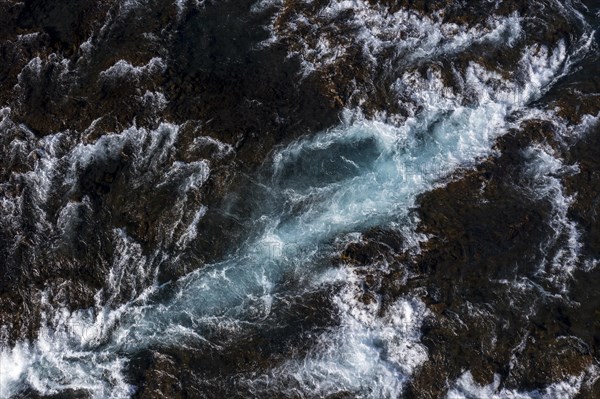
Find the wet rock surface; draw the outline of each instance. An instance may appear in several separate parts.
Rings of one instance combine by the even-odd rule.
[[[63,155],[78,143],[93,145],[105,134],[117,134],[133,124],[141,129],[157,129],[160,120],[182,125],[179,140],[162,161],[163,169],[176,162],[192,162],[210,158],[211,176],[205,187],[190,202],[210,209],[195,229],[212,233],[201,235],[186,255],[186,265],[200,265],[224,255],[227,240],[239,230],[243,209],[226,216],[221,208],[226,193],[241,182],[233,176],[258,168],[275,144],[285,143],[306,132],[322,130],[337,119],[336,109],[319,100],[327,101],[318,84],[310,80],[300,85],[288,84],[298,68],[296,60],[286,60],[283,48],[256,49],[254,44],[267,36],[258,13],[242,19],[252,3],[209,5],[204,9],[185,7],[179,14],[175,3],[154,1],[140,8],[117,2],[77,2],[77,7],[49,2],[26,6],[21,3],[5,4],[9,27],[5,27],[5,58],[10,68],[3,68],[2,102],[12,110],[3,130],[4,151],[15,157],[2,163],[3,195],[23,198],[23,224],[3,227],[0,239],[5,259],[2,302],[19,310],[3,316],[3,324],[12,324],[9,341],[23,335],[35,337],[39,293],[43,287],[63,286],[65,280],[75,283],[55,293],[55,302],[77,309],[93,306],[96,292],[104,285],[107,271],[117,255],[113,238],[100,233],[118,227],[140,244],[143,253],[151,253],[164,239],[160,219],[171,218],[167,207],[178,199],[174,186],[156,190],[162,169],[153,177],[134,184],[152,163],[134,166],[138,152],[159,152],[150,140],[128,140],[119,152],[93,162],[78,172],[76,187],[58,188],[48,199],[46,212],[50,223],[58,217],[57,212],[68,203],[84,204],[79,224],[70,227],[76,237],[56,237],[56,233],[28,225],[34,221],[35,199],[23,176],[50,155],[30,145],[52,133],[64,131],[60,144]],[[167,281],[191,270],[157,259],[161,281]],[[231,148],[221,155],[208,140],[204,145],[193,142],[197,136],[213,137]],[[8,148],[16,139],[30,142],[18,152]],[[132,186],[138,201],[131,202]],[[72,161],[63,158],[64,169]],[[227,21],[222,18],[229,13],[234,16]],[[117,302],[130,297],[127,292]]]
[[[553,382],[584,373],[598,361],[598,313],[595,309],[597,291],[594,287],[599,275],[598,270],[584,266],[574,272],[567,292],[551,279],[558,271],[540,269],[545,257],[556,251],[550,247],[545,255],[534,250],[544,246],[553,232],[547,221],[551,218],[552,206],[547,200],[522,195],[528,180],[523,171],[523,148],[535,143],[549,143],[567,159],[580,164],[579,172],[564,177],[563,184],[571,188],[574,180],[583,183],[568,213],[580,223],[586,256],[581,259],[597,259],[595,236],[599,221],[592,214],[597,206],[600,191],[594,179],[598,169],[591,165],[594,161],[583,153],[597,153],[600,130],[595,124],[578,143],[567,149],[557,141],[556,126],[534,120],[500,139],[496,145],[500,155],[484,161],[474,170],[460,173],[442,188],[424,194],[419,201],[418,213],[420,230],[431,238],[421,246],[421,254],[402,251],[402,237],[393,231],[377,230],[364,233],[362,242],[348,245],[339,258],[342,264],[354,267],[364,280],[362,301],[369,301],[380,295],[388,303],[412,290],[420,292],[432,315],[423,327],[422,342],[428,347],[429,357],[409,384],[408,397],[442,397],[465,370],[470,370],[475,382],[481,385],[493,384],[495,375],[501,375],[501,389],[541,390]],[[599,386],[593,383],[581,391],[580,397],[594,398]],[[389,266],[383,273],[375,267],[382,262]],[[584,211],[587,217],[575,216]],[[591,113],[596,114],[599,110],[596,106]]]
[[[255,232],[260,206],[274,201],[266,183],[272,153],[302,136],[312,135],[338,124],[343,108],[360,108],[363,118],[380,118],[396,126],[424,113],[427,103],[413,97],[413,86],[397,84],[400,77],[412,83],[438,76],[449,94],[461,93],[463,105],[477,106],[479,93],[464,93],[466,72],[475,62],[498,80],[512,78],[526,48],[538,55],[544,45],[557,54],[559,41],[569,50],[579,45],[583,30],[574,15],[548,2],[516,3],[509,1],[458,5],[451,2],[365,1],[336,13],[322,12],[327,2],[286,1],[264,6],[252,1],[208,2],[151,0],[140,6],[128,1],[7,1],[0,5],[0,77],[1,133],[0,192],[3,208],[0,223],[0,336],[4,345],[36,339],[42,327],[60,322],[50,316],[58,309],[115,309],[136,299],[148,286],[171,284],[192,271],[223,259]],[[428,238],[412,248],[403,234],[386,226],[371,227],[326,261],[335,269],[348,270],[359,280],[356,296],[365,306],[379,304],[382,317],[399,298],[416,294],[429,310],[420,334],[428,356],[407,383],[404,398],[442,398],[468,370],[476,384],[487,387],[500,377],[499,390],[535,391],[576,376],[592,375],[578,394],[585,399],[600,395],[593,368],[598,366],[600,337],[599,293],[600,225],[597,214],[600,201],[600,131],[596,120],[577,130],[600,111],[597,55],[582,61],[576,71],[562,77],[534,106],[557,117],[519,120],[495,143],[495,153],[442,179],[444,183],[420,196],[410,214],[416,218],[417,232]],[[251,383],[292,358],[308,355],[317,340],[341,322],[334,310],[336,291],[315,289],[270,308],[281,323],[255,322],[233,340],[218,328],[204,327],[210,340],[158,345],[125,354],[129,359],[126,378],[135,386],[134,398],[259,397]],[[404,41],[427,42],[412,25],[393,25],[402,18],[441,24],[447,29],[425,57],[397,45]],[[443,51],[444,45],[453,40],[454,29],[480,36],[463,51]],[[534,172],[537,150],[562,159],[562,167],[553,172]],[[30,388],[18,394],[24,397],[91,398],[88,390],[72,389],[44,395]],[[487,17],[524,17],[520,35]],[[490,31],[507,38],[508,48],[491,47]],[[571,221],[577,233],[576,256],[569,253]],[[559,195],[569,200],[563,217],[554,202]],[[361,41],[367,31],[380,41],[378,48]],[[341,391],[327,398],[354,398],[358,393]],[[280,393],[280,397],[304,397],[300,386],[294,394]],[[591,3],[584,17],[597,22]],[[371,20],[374,14],[386,16],[384,22]]]

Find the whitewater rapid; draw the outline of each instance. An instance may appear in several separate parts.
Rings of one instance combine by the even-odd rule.
[[[384,307],[380,297],[368,302],[358,299],[363,279],[351,264],[332,265],[346,245],[361,242],[363,231],[376,226],[400,232],[406,251],[418,252],[428,237],[415,231],[418,223],[414,213],[420,195],[445,184],[497,152],[496,140],[528,119],[542,117],[533,104],[589,49],[592,35],[588,32],[574,45],[560,39],[550,47],[538,44],[523,45],[517,65],[508,73],[476,61],[450,71],[456,82],[450,85],[437,62],[478,44],[513,49],[524,35],[524,19],[516,13],[503,17],[492,16],[474,26],[442,22],[441,13],[428,18],[405,8],[393,13],[364,1],[331,1],[316,17],[300,12],[281,25],[282,12],[273,17],[269,38],[261,46],[289,43],[288,56],[300,59],[301,79],[345,61],[356,45],[371,69],[382,68],[395,77],[389,89],[403,116],[380,111],[368,115],[360,106],[345,110],[337,127],[302,137],[275,150],[256,174],[248,178],[259,201],[251,203],[250,233],[230,248],[227,256],[218,262],[190,267],[195,270],[175,282],[159,285],[157,275],[163,259],[185,262],[183,254],[201,234],[196,225],[208,212],[197,194],[211,177],[211,160],[173,161],[185,126],[163,121],[154,129],[132,126],[94,139],[97,120],[82,134],[82,143],[73,142],[71,131],[58,132],[39,139],[24,127],[26,139],[14,143],[15,153],[36,154],[35,168],[20,177],[31,186],[38,227],[49,236],[76,236],[78,223],[93,216],[90,198],[67,202],[55,216],[44,211],[55,190],[67,199],[81,182],[80,171],[95,166],[99,160],[129,159],[132,188],[146,187],[178,193],[168,212],[160,215],[159,247],[147,252],[121,227],[109,232],[116,252],[105,286],[97,293],[94,307],[71,312],[43,296],[41,328],[35,341],[0,347],[0,397],[11,397],[32,389],[42,394],[56,394],[68,389],[88,391],[93,398],[126,398],[135,394],[136,387],[127,377],[130,360],[138,352],[158,347],[208,348],[222,350],[250,332],[281,323],[290,302],[316,292],[330,297],[332,326],[313,334],[309,350],[253,375],[236,376],[236,382],[261,398],[273,395],[312,397],[349,393],[362,398],[401,398],[409,379],[428,358],[427,348],[420,342],[424,320],[434,316],[416,295],[405,295]],[[540,274],[548,273],[561,286],[575,267],[581,245],[576,224],[566,214],[573,199],[563,189],[558,175],[576,172],[576,167],[566,168],[549,146],[533,145],[523,151],[531,184],[525,193],[554,201],[550,225],[556,233],[548,245],[564,240],[566,244],[539,266]],[[500,388],[499,377],[489,386],[478,386],[468,370],[457,380],[450,383],[449,398],[477,397],[522,398],[576,395],[584,375],[553,384],[543,391],[519,392]],[[140,66],[120,59],[98,74],[101,84],[159,76],[169,68],[168,58],[155,57]],[[206,136],[195,137],[189,148],[213,148],[214,158],[235,157],[235,145]],[[354,33],[354,40],[335,40],[317,29],[304,32],[305,26],[328,26],[321,19],[334,21]],[[17,221],[22,215],[22,199],[2,198],[1,220]],[[164,109],[168,100],[160,91],[139,92],[140,100],[156,113]],[[10,107],[0,110],[2,130],[17,130]],[[24,69],[24,74],[41,75],[43,60],[35,56]],[[256,4],[254,12],[281,6],[282,2],[265,0]],[[91,37],[81,48],[93,52]],[[124,9],[134,8],[138,2],[125,2]],[[337,18],[350,10],[355,12],[348,18]],[[551,111],[543,119],[557,118]],[[186,2],[177,1],[180,12]],[[18,222],[9,231],[19,231]]]
[[[154,345],[209,344],[215,331],[225,331],[232,341],[249,326],[278,322],[274,304],[304,293],[336,285],[342,287],[332,293],[340,326],[321,335],[306,358],[291,359],[261,378],[245,382],[260,387],[294,378],[299,393],[316,396],[345,391],[360,393],[366,397],[398,397],[411,373],[428,358],[426,348],[419,343],[421,325],[428,312],[417,297],[401,298],[380,317],[378,300],[368,305],[359,301],[356,294],[357,278],[350,265],[345,269],[333,268],[322,260],[336,255],[330,244],[337,239],[343,245],[360,239],[360,231],[376,225],[400,230],[413,250],[426,238],[415,233],[411,212],[419,195],[448,181],[456,170],[470,167],[493,153],[494,140],[516,124],[508,118],[538,97],[563,70],[568,54],[563,42],[553,49],[537,46],[526,49],[521,58],[521,80],[509,81],[473,62],[463,73],[463,93],[445,86],[439,73],[432,69],[426,77],[407,72],[396,81],[395,91],[412,90],[413,107],[423,109],[399,123],[392,123],[385,118],[367,119],[357,110],[346,112],[340,126],[311,137],[300,139],[277,151],[265,165],[262,186],[270,198],[256,207],[256,231],[222,262],[203,266],[169,287],[168,299],[156,299],[164,288],[154,284],[115,309],[107,305],[71,313],[63,309],[49,309],[45,316],[49,326],[43,326],[36,341],[1,349],[2,373],[0,392],[7,398],[29,387],[48,395],[68,388],[89,390],[95,398],[130,396],[136,390],[124,378],[128,355]],[[140,159],[138,168],[160,168],[163,150],[177,140],[178,126],[164,124],[155,132],[132,128],[120,134],[102,137],[95,145],[78,146],[67,155],[80,167],[98,152],[109,154],[121,153],[126,139],[144,142],[159,158]],[[151,278],[153,271],[146,268],[147,260],[124,230],[116,230],[115,237],[121,256],[112,269],[108,284],[117,292],[123,278]],[[192,164],[173,164],[163,179],[177,179],[183,198],[191,186],[204,184],[211,171],[207,163],[199,162]],[[187,215],[189,226],[176,245],[184,246],[199,233],[193,227],[206,211],[202,207]],[[56,167],[51,156],[38,162],[35,176],[50,177]],[[118,63],[105,74],[128,73],[132,69]],[[464,91],[477,94],[476,101],[465,102]],[[50,179],[39,179],[40,196]],[[69,208],[60,213],[68,224]]]

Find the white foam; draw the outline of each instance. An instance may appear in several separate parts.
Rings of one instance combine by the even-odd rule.
[[[19,74],[17,78],[18,78],[18,81],[21,81],[23,72],[26,71],[33,74],[38,76],[41,72],[43,62],[39,56],[32,58]]]
[[[120,60],[110,67],[100,73],[100,79],[108,79],[127,78],[138,79],[144,75],[153,74],[158,74],[164,72],[167,66],[164,60],[159,57],[154,57],[149,60],[147,64],[139,66],[135,66],[125,60]]]
[[[580,228],[576,222],[569,217],[569,210],[576,198],[576,193],[568,195],[562,181],[566,177],[580,172],[578,164],[565,165],[558,151],[546,144],[534,144],[521,151],[527,163],[524,173],[526,180],[525,194],[537,201],[548,201],[551,206],[551,213],[548,223],[552,230],[552,235],[542,244],[541,248],[544,258],[539,266],[539,273],[557,285],[563,292],[567,291],[573,272],[578,268],[588,270],[596,266],[598,259],[584,259],[581,255],[582,244]],[[556,139],[560,143],[561,149],[567,149],[587,134],[597,125],[600,115],[583,115],[579,124],[575,125],[569,125],[556,115],[555,111],[550,110],[535,115],[536,117],[552,121]]]
[[[26,370],[30,367],[34,359],[26,345],[22,344],[17,344],[14,348],[10,349],[4,348],[0,348],[0,396],[5,397],[9,397],[16,393],[22,388],[23,384],[22,377],[26,374]]]
[[[232,145],[222,142],[216,139],[209,136],[199,136],[195,137],[190,148],[195,149],[201,148],[209,146],[216,148],[215,155],[218,158],[222,158],[229,155],[233,154],[234,150]]]
[[[24,42],[26,43],[32,41],[37,38],[40,34],[40,32],[31,32],[33,33],[22,34],[18,34],[17,36],[17,40],[20,42]]]
[[[179,238],[177,242],[177,247],[181,249],[188,247],[197,236],[198,232],[197,229],[197,225],[200,220],[206,213],[208,208],[203,206],[196,211],[191,222],[187,227],[184,232]]]
[[[265,11],[271,8],[276,6],[280,6],[283,4],[283,0],[258,0],[257,2],[253,4],[251,8],[251,12],[256,13],[264,12]]]
[[[421,324],[428,313],[423,303],[415,298],[400,298],[385,310],[381,317],[380,301],[369,304],[362,303],[357,298],[359,293],[356,287],[359,282],[355,273],[351,270],[346,273],[338,273],[336,277],[347,285],[334,300],[339,310],[340,324],[337,329],[313,337],[315,344],[308,355],[301,359],[293,359],[272,370],[268,375],[243,383],[251,385],[263,395],[268,396],[270,386],[278,394],[303,397],[323,397],[342,393],[356,395],[366,398],[396,398],[401,396],[407,379],[427,358],[427,350],[420,344]]]
[[[157,112],[163,111],[166,107],[168,102],[164,94],[160,92],[156,91],[147,91],[143,94],[145,95],[140,96],[140,100],[145,106],[153,109]]]
[[[95,333],[93,326],[79,322],[67,312],[63,310],[49,308],[54,323],[58,328],[52,329],[42,326],[35,344],[19,343],[11,349],[3,348],[0,353],[0,394],[4,397],[11,397],[22,392],[25,387],[30,387],[43,395],[56,394],[67,388],[88,390],[95,398],[122,398],[133,394],[134,388],[125,382],[122,371],[126,361],[113,355],[109,357],[101,351],[91,352],[84,349],[87,342]],[[107,380],[108,384],[98,384],[99,375]],[[50,316],[44,312],[43,318]],[[49,305],[46,301],[43,305]]]
[[[483,386],[475,382],[469,370],[462,374],[460,378],[455,381],[447,395],[447,399],[462,399],[475,398],[498,399],[568,399],[576,397],[580,392],[583,385],[586,381],[595,380],[598,372],[595,366],[593,366],[579,375],[569,377],[568,379],[551,384],[544,389],[525,392],[512,389],[500,388],[501,379],[499,375],[494,375],[494,380],[491,384]]]
[[[550,201],[552,209],[549,222],[553,235],[542,244],[542,252],[551,258],[545,257],[539,269],[541,274],[545,275],[563,289],[566,289],[566,283],[578,264],[581,248],[580,235],[577,224],[568,217],[568,211],[575,198],[566,194],[561,181],[561,176],[577,173],[578,169],[577,165],[571,166],[564,166],[561,160],[556,155],[554,150],[545,145],[533,145],[522,152],[529,163],[527,167],[526,174],[529,179],[528,194],[538,200]]]
[[[336,273],[318,262],[322,245],[342,235],[357,237],[357,231],[376,225],[399,229],[414,246],[422,238],[409,229],[410,213],[418,195],[444,183],[459,166],[470,166],[480,158],[491,154],[494,140],[510,126],[507,117],[541,94],[565,59],[561,43],[553,53],[541,48],[523,56],[523,81],[507,82],[473,62],[463,74],[463,92],[457,92],[444,88],[440,74],[431,68],[425,78],[409,73],[401,77],[395,87],[414,107],[408,117],[389,124],[381,120],[365,120],[359,112],[349,113],[342,125],[311,138],[302,138],[275,154],[272,180],[265,185],[275,200],[257,209],[260,229],[228,259],[192,272],[175,285],[176,296],[157,304],[145,301],[157,286],[142,290],[143,284],[134,285],[137,298],[115,309],[104,305],[119,292],[125,279],[131,284],[152,275],[157,260],[173,254],[159,251],[143,256],[138,245],[121,230],[114,231],[118,252],[106,289],[99,294],[96,309],[75,313],[48,310],[48,328],[44,327],[37,342],[24,353],[19,345],[8,355],[22,360],[11,374],[11,380],[2,384],[4,391],[16,392],[27,383],[41,392],[52,392],[69,387],[89,388],[95,397],[128,396],[131,392],[121,373],[127,353],[156,344],[180,344],[188,339],[207,341],[210,328],[224,333],[233,342],[247,325],[274,322],[273,303],[328,284],[343,284],[343,289],[333,298],[342,324],[316,338],[314,349],[306,356],[290,360],[264,378],[279,381],[294,381],[297,391],[320,395],[348,390],[366,397],[398,397],[411,374],[428,356],[419,342],[420,326],[426,314],[424,304],[410,297],[401,298],[379,317],[380,300],[368,305],[356,300],[358,278],[348,266],[346,272]],[[105,135],[92,144],[64,148],[60,134],[43,142],[49,160],[39,160],[31,176],[33,184],[46,187],[42,175],[57,168],[57,161],[64,156],[72,167],[66,175],[69,182],[77,182],[77,171],[104,156],[120,156],[128,142],[138,149],[130,161],[133,189],[151,183],[160,188],[173,183],[180,199],[163,221],[167,227],[161,231],[160,243],[187,246],[196,234],[195,225],[205,210],[187,207],[187,194],[201,186],[208,177],[208,164],[204,162],[174,162],[173,155],[180,127],[165,123],[154,131],[133,127],[117,135]],[[288,278],[299,282],[298,289],[287,292],[277,291]],[[136,74],[135,67],[120,63],[113,72]],[[89,335],[67,330],[69,323],[95,331]],[[340,8],[356,5],[371,7],[362,2],[335,2]],[[462,94],[468,91],[475,93],[477,101],[468,103]],[[62,225],[67,227],[70,210],[64,210]],[[299,251],[272,251],[276,248],[296,247]],[[178,240],[172,233],[185,221]],[[226,153],[232,148],[216,145]],[[205,145],[206,139],[199,139],[197,145]],[[375,44],[368,51],[378,51]]]
[[[361,49],[364,56],[373,64],[377,64],[377,58],[385,50],[392,50],[394,59],[401,63],[413,62],[426,59],[430,60],[441,55],[460,51],[475,43],[487,42],[494,43],[503,42],[510,47],[521,33],[521,20],[517,14],[506,17],[489,17],[485,22],[472,27],[443,22],[442,14],[436,13],[430,17],[422,15],[407,9],[400,9],[392,14],[386,6],[374,5],[364,0],[335,0],[328,3],[314,14],[295,12],[293,20],[285,20],[284,7],[276,15],[270,28],[272,36],[265,44],[283,40],[287,43],[291,42],[290,55],[295,55],[300,57],[305,75],[329,65],[349,53],[350,48],[357,46]],[[335,34],[335,43],[327,39],[332,27],[337,31],[352,32],[352,39],[345,39]],[[259,10],[273,6],[272,2],[260,2],[254,5]]]

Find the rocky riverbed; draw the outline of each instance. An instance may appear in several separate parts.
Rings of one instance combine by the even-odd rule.
[[[598,398],[598,370],[600,330],[600,224],[597,213],[600,202],[600,65],[598,48],[600,7],[592,2],[530,1],[436,2],[371,0],[258,1],[158,0],[9,2],[0,4],[0,154],[0,396],[19,398],[263,398]]]

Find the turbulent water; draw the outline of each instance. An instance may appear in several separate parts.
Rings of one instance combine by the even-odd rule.
[[[599,97],[598,4],[563,1],[434,3],[373,1],[117,1],[6,3],[0,7],[3,19],[0,130],[0,248],[2,252],[0,397],[147,398],[171,397],[400,398],[551,398],[598,397],[600,323],[597,261],[600,257]]]

